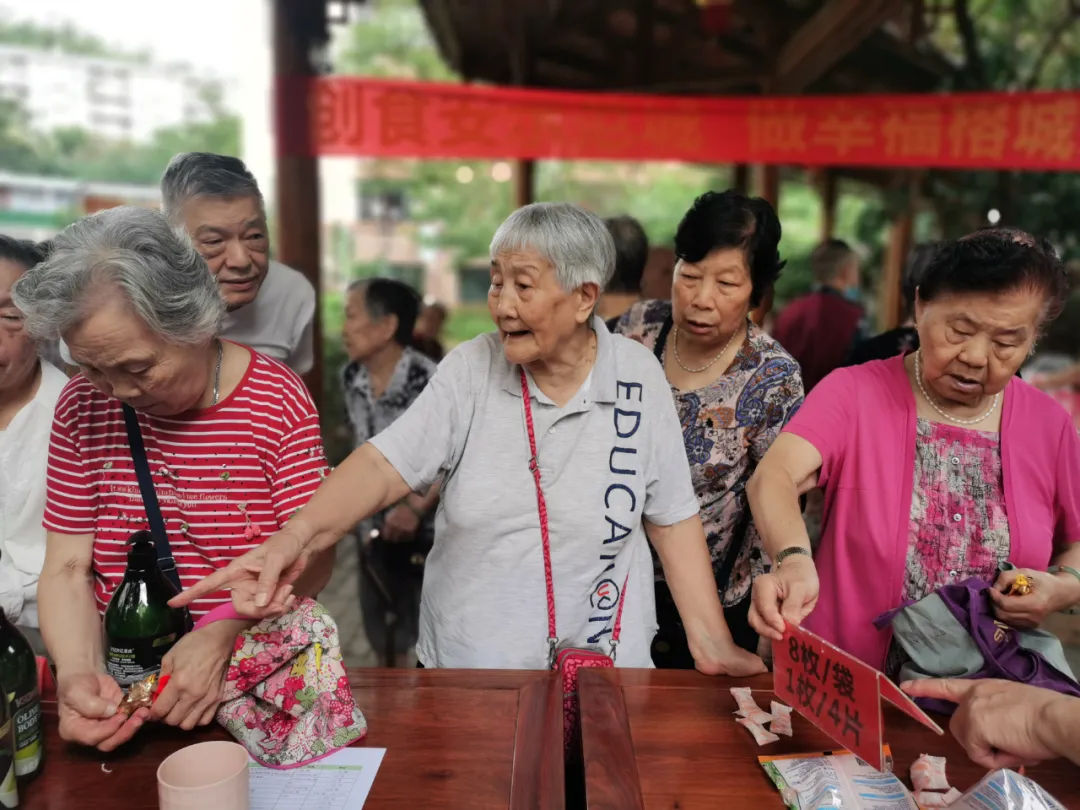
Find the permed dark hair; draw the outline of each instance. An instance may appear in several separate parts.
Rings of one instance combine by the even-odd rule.
[[[781,224],[772,206],[763,198],[751,198],[732,190],[721,192],[708,192],[697,198],[680,223],[675,238],[675,252],[678,258],[689,263],[699,262],[716,249],[739,248],[743,250],[749,267],[752,286],[750,304],[752,309],[759,306],[769,288],[776,282],[786,262],[780,260],[778,246],[781,236]]]
[[[640,291],[641,281],[649,255],[649,245],[647,235],[638,221],[632,217],[626,215],[606,219],[605,223],[614,241],[616,256],[614,273],[605,291],[612,293],[636,293]]]
[[[10,261],[23,265],[27,270],[44,260],[45,254],[37,244],[28,240],[17,239],[0,233],[0,260]]]
[[[410,286],[398,280],[383,278],[375,278],[350,284],[350,291],[359,289],[364,291],[364,304],[371,319],[378,319],[394,314],[397,318],[397,326],[393,338],[395,342],[404,347],[412,345],[415,324],[420,311],[422,300],[418,293]]]
[[[1049,241],[1015,228],[998,227],[982,229],[960,239],[947,241],[941,245],[928,265],[919,286],[918,295],[922,301],[931,301],[943,293],[1001,293],[1028,288],[1043,295],[1046,303],[1042,325],[1052,321],[1060,314],[1069,294],[1069,283],[1066,269]]]

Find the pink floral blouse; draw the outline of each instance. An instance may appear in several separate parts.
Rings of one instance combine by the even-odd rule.
[[[1009,558],[1010,536],[1004,495],[999,434],[933,422],[919,418],[916,427],[916,444],[908,551],[902,599],[917,600],[946,585],[976,576],[990,583],[996,578],[998,567]]]

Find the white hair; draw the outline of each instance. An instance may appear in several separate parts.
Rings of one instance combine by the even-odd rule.
[[[68,227],[53,241],[48,259],[29,270],[12,288],[15,305],[23,313],[25,329],[36,339],[56,339],[85,319],[96,294],[109,285],[115,287],[149,328],[174,345],[200,345],[219,334],[226,310],[213,276],[183,230],[172,227],[162,213],[139,207],[123,206],[96,213]]]
[[[490,253],[492,260],[500,253],[533,249],[554,267],[560,286],[567,292],[575,290],[587,283],[595,283],[603,291],[614,274],[616,252],[612,236],[602,219],[578,206],[566,203],[533,203],[519,209],[510,215],[497,230],[490,245]]]
[[[226,198],[249,197],[256,199],[263,208],[263,199],[255,177],[240,159],[230,156],[200,152],[179,153],[171,159],[162,176],[160,187],[162,198],[162,209],[172,224],[179,224],[184,205],[192,199],[206,197]]]

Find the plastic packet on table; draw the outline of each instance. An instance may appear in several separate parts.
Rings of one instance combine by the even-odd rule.
[[[831,808],[846,810],[919,810],[914,798],[899,778],[890,772],[880,772],[848,751],[836,751],[782,756],[760,756],[759,761],[781,793],[782,799],[791,810],[819,810]],[[891,751],[884,745],[886,760],[891,769]]]
[[[988,774],[974,787],[964,793],[960,799],[950,806],[953,810],[1065,810],[1065,808],[1033,781],[1011,770],[997,770]]]

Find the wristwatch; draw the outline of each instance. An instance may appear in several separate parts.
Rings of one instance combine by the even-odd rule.
[[[784,560],[791,556],[802,555],[812,559],[810,550],[801,546],[793,546],[785,549],[778,553],[774,559],[774,566],[778,568],[782,562]]]

